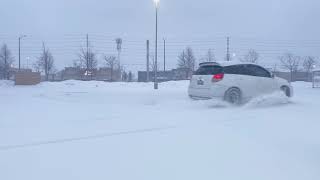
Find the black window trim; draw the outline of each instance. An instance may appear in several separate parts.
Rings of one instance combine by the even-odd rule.
[[[261,77],[268,78],[272,78],[272,74],[266,69],[261,66],[253,64],[236,64],[234,65],[224,66],[224,72],[227,74],[229,74],[241,75],[250,76]],[[254,66],[256,68],[260,69],[266,73],[267,74],[269,75],[266,76],[259,76],[251,74],[250,75],[250,70],[249,68],[250,66]],[[233,73],[231,73],[226,71],[225,68],[238,68],[242,69],[237,71],[239,72]],[[249,71],[242,71],[242,72],[240,71],[245,69],[248,69]]]
[[[252,66],[259,69],[263,71],[267,74],[269,75],[266,76],[254,76],[257,77],[272,78],[272,76],[270,72],[266,69],[261,66],[253,64],[249,64],[247,65],[248,67]]]
[[[203,65],[199,67],[194,73],[194,75],[212,75],[220,73],[224,73],[224,70],[223,72],[224,67],[219,65]],[[221,69],[219,71],[213,74],[200,74],[199,71],[203,68],[209,68],[207,67],[211,68],[210,67],[214,68],[218,68],[215,70]]]

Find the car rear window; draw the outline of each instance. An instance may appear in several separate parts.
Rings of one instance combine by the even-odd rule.
[[[211,66],[201,66],[195,73],[195,75],[213,75],[221,73],[223,73],[223,67],[219,66],[215,66],[209,65]]]

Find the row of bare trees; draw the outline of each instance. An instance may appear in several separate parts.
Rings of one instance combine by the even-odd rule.
[[[318,64],[319,63],[318,58],[317,58],[313,56],[306,56],[304,57],[295,55],[291,53],[286,53],[281,56],[278,57],[280,68],[289,72],[290,74],[290,80],[293,81],[295,74],[299,72],[305,72],[307,73],[309,77],[307,78],[311,78],[311,74],[313,70]],[[242,57],[244,58],[240,58],[241,61],[246,62],[254,63],[258,64],[259,63],[259,59],[260,57],[258,52],[252,49],[250,49],[247,54]],[[273,66],[273,71],[277,71],[277,63]]]
[[[113,80],[117,72],[120,77],[122,81],[131,81],[132,78],[133,80],[133,73],[131,72],[126,73],[120,62],[120,57],[122,49],[122,44],[123,42],[121,38],[116,38],[115,40],[117,53],[117,57],[113,55],[103,55],[102,59],[104,63],[103,62],[103,67],[105,67],[109,68],[111,72],[111,76],[110,79]],[[78,54],[78,59],[73,62],[73,66],[77,68],[86,69],[89,71],[93,70],[98,68],[98,61],[99,57],[97,55],[94,51],[93,48],[88,46],[87,49],[81,48],[80,52]]]
[[[13,57],[11,52],[7,45],[5,44],[3,44],[0,50],[0,79],[9,79],[9,71],[11,66],[14,61],[14,57]]]
[[[54,64],[54,60],[53,56],[48,48],[47,49],[44,42],[42,46],[42,51],[36,62],[34,64],[34,68],[39,72],[43,72],[45,75],[46,80],[50,79],[49,78],[49,74],[53,74],[55,71]],[[0,52],[0,78],[3,79],[10,79],[10,70],[13,66],[14,58],[12,54],[10,49],[8,48],[7,44],[3,44],[1,47]]]
[[[98,68],[98,57],[96,53],[91,49],[93,48],[88,48],[88,50],[86,50],[83,48],[82,47],[80,51],[78,54],[78,59],[73,62],[73,66],[77,68],[86,69],[88,70],[86,71],[90,71]],[[123,69],[120,64],[120,60],[119,59],[120,55],[118,53],[118,59],[116,56],[112,55],[103,55],[102,59],[104,63],[103,67],[106,67],[110,69],[110,79],[113,80],[115,76],[116,77],[121,75],[122,76]],[[120,74],[116,76],[116,73]]]
[[[311,73],[314,68],[318,65],[318,61],[316,57],[310,56],[303,57],[299,56],[297,56],[291,53],[287,53],[280,57],[279,57],[282,67],[290,72],[290,80],[293,81],[295,74],[302,71],[307,73],[309,77],[307,78],[311,78]]]
[[[178,67],[186,70],[186,78],[189,78],[191,76],[195,69],[196,63],[196,59],[193,52],[192,48],[188,47],[186,49],[182,51],[182,52],[178,57]]]
[[[177,67],[180,68],[187,70],[186,71],[186,76],[187,78],[191,76],[195,69],[197,60],[195,56],[191,47],[187,47],[186,49],[182,51],[180,55],[178,57],[178,62]],[[239,60],[253,63],[257,63],[259,58],[259,54],[254,50],[249,50],[247,54],[242,58]],[[217,61],[213,51],[212,49],[208,49],[208,50],[204,57],[199,60],[201,62],[213,62]]]
[[[133,77],[133,72],[125,72],[122,67],[120,63],[120,56],[122,48],[122,39],[118,37],[115,41],[116,45],[116,49],[118,53],[118,57],[112,55],[110,56],[105,55],[101,58],[104,60],[104,67],[110,68],[111,74],[111,82],[114,78],[116,72],[120,78],[123,76],[122,80],[127,81],[132,81]],[[86,69],[86,74],[93,76],[91,71],[98,68],[98,57],[92,47],[88,45],[87,49],[82,47],[77,55],[79,57],[73,62],[73,66],[82,69]],[[54,58],[50,50],[46,46],[43,41],[42,48],[42,52],[39,57],[37,61],[33,65],[36,71],[44,73],[46,80],[49,80],[49,75],[54,74],[56,71],[54,64]]]
[[[297,56],[291,53],[286,53],[279,57],[278,58],[278,63],[276,63],[273,69],[277,72],[277,64],[279,64],[280,69],[290,72],[290,77],[291,81],[293,80],[295,73],[300,72],[306,72],[310,78],[312,70],[319,64],[318,58],[311,56],[304,56],[306,57]],[[188,47],[179,54],[178,59],[177,67],[186,69],[187,71],[186,77],[190,77],[190,76],[195,69],[196,65],[196,59],[194,54],[192,48]],[[260,63],[260,56],[257,51],[253,49],[249,49],[246,54],[238,59],[243,62],[253,63],[257,64]],[[203,58],[198,61],[203,62],[215,62],[216,60],[215,56],[212,49],[209,49]]]
[[[302,71],[306,72],[310,75],[315,66],[318,64],[318,58],[310,56],[303,57],[295,55],[291,53],[287,53],[279,57],[279,61],[278,63],[282,69],[290,72],[291,80],[293,80],[294,74]],[[124,71],[120,63],[120,56],[122,44],[122,39],[118,37],[115,41],[117,46],[116,49],[118,53],[118,57],[111,55],[104,55],[102,58],[104,62],[104,67],[110,68],[111,74],[111,81],[116,73],[120,73],[121,80],[130,81],[133,79],[133,73]],[[43,41],[42,47],[42,51],[37,60],[34,64],[34,68],[39,72],[43,72],[45,75],[45,79],[48,80],[50,74],[54,74],[56,70],[54,64],[54,58],[50,50],[46,46]],[[86,49],[82,47],[78,54],[78,59],[74,61],[73,66],[80,68],[85,68],[88,70],[96,69],[98,66],[98,57],[91,46]],[[197,60],[191,47],[188,47],[180,53],[178,57],[177,68],[185,69],[186,77],[190,77],[196,67]],[[0,51],[0,78],[5,79],[9,79],[9,71],[14,59],[11,52],[6,44],[2,44]],[[240,61],[260,64],[260,55],[255,49],[249,49],[248,52],[239,59]],[[212,49],[209,49],[203,58],[198,59],[201,62],[213,62],[217,60]],[[150,64],[152,70],[155,70],[155,65],[154,58],[151,58],[152,60]],[[276,71],[277,66],[275,65],[273,69]]]
[[[45,73],[46,80],[48,80],[49,74],[55,73],[54,72],[54,59],[50,51],[46,48],[45,43],[43,43],[42,52],[39,57],[37,61],[34,65],[36,71]],[[10,50],[7,45],[8,44],[3,44],[0,50],[0,78],[3,79],[9,79],[10,77],[10,70],[13,66],[14,58]]]
[[[54,62],[54,58],[51,52],[46,46],[44,42],[42,44],[42,52],[40,55],[40,56],[37,61],[33,65],[36,71],[39,72],[43,72],[45,75],[45,80],[47,81],[49,80],[49,76],[50,74],[54,74],[56,70],[55,69]]]

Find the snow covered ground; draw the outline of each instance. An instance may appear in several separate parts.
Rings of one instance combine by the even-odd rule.
[[[316,180],[320,179],[320,89],[312,89],[309,83],[294,83],[295,97],[290,100],[278,93],[258,98],[241,107],[231,107],[220,101],[192,101],[187,96],[188,81],[162,83],[158,92],[152,90],[153,85],[144,83],[114,83],[69,81],[57,83],[44,83],[33,87],[13,86],[12,82],[0,81],[0,180],[106,180],[178,180],[213,180]]]

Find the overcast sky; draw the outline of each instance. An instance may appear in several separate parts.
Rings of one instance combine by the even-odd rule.
[[[176,54],[186,46],[193,46],[198,56],[202,55],[205,49],[210,48],[216,49],[216,56],[221,59],[224,53],[225,45],[225,37],[230,36],[234,43],[232,48],[234,52],[241,55],[250,46],[255,46],[255,42],[265,42],[266,50],[265,55],[272,55],[276,56],[276,52],[288,50],[293,46],[299,46],[296,53],[309,53],[313,55],[318,55],[316,51],[320,46],[320,26],[318,18],[320,17],[320,1],[316,0],[199,0],[161,0],[159,15],[159,39],[165,37],[168,42],[168,55],[173,67],[176,63]],[[113,39],[117,37],[124,37],[124,46],[127,50],[124,54],[124,62],[128,64],[138,64],[144,62],[144,46],[146,38],[154,41],[154,8],[152,0],[1,0],[0,13],[0,43],[7,42],[12,48],[12,52],[16,52],[16,40],[19,34],[25,34],[29,36],[24,40],[25,51],[23,58],[35,58],[37,51],[32,49],[40,47],[42,40],[46,41],[56,55],[58,67],[71,64],[72,60],[76,58],[73,48],[84,44],[76,45],[76,39],[82,41],[86,33],[93,36],[92,43],[101,54],[113,54]],[[288,45],[275,48],[269,47],[274,44],[279,45],[280,41]],[[211,44],[205,44],[205,40],[215,41]],[[198,40],[198,44],[190,43]],[[241,47],[241,42],[247,43]],[[98,40],[105,40],[105,44]],[[97,40],[96,46],[93,40]],[[128,39],[127,47],[125,43]],[[56,44],[52,43],[54,39]]]

